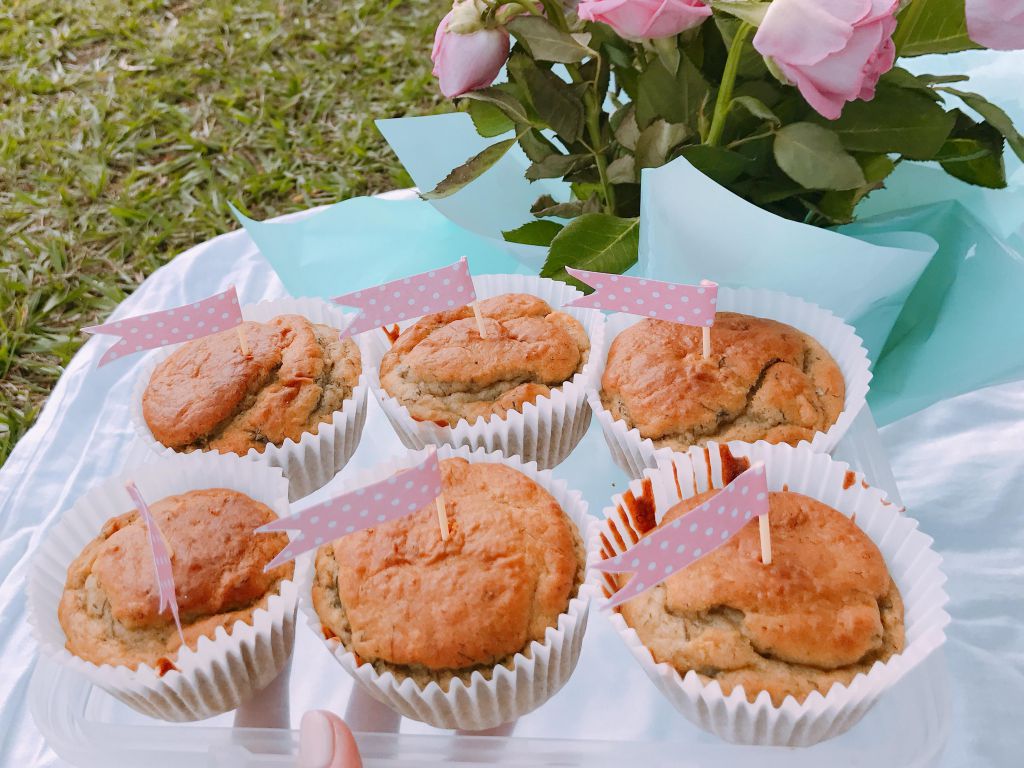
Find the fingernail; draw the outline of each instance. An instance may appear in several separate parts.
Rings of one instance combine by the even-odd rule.
[[[334,733],[332,725],[328,717],[321,711],[313,710],[305,713],[302,718],[300,728],[299,757],[298,762],[299,768],[328,768],[333,760],[334,746]]]

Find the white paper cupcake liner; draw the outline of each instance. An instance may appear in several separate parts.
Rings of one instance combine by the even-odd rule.
[[[65,647],[66,637],[58,619],[58,607],[65,585],[68,566],[99,533],[106,521],[135,507],[123,485],[133,479],[144,497],[153,501],[192,490],[221,487],[239,491],[269,506],[279,516],[289,515],[288,488],[280,470],[227,455],[194,453],[163,458],[106,481],[85,493],[52,529],[34,556],[28,586],[29,618],[41,652],[74,670],[142,714],[170,721],[196,721],[234,709],[272,682],[286,666],[293,647],[298,590],[294,580],[282,581],[279,593],[270,597],[265,608],[254,610],[251,623],[236,621],[229,631],[218,627],[214,639],[201,637],[195,650],[183,647],[174,660],[175,668],[161,677],[154,668],[142,664],[134,671],[125,666],[96,665],[71,654]]]
[[[816,339],[831,355],[841,370],[845,383],[845,405],[836,422],[825,432],[817,432],[808,445],[816,452],[830,453],[839,443],[865,404],[872,375],[866,349],[854,329],[832,313],[804,300],[781,293],[762,289],[720,287],[717,310],[735,312],[776,320],[792,326]],[[607,351],[598,363],[587,396],[615,461],[630,477],[639,478],[645,469],[655,467],[654,453],[657,449],[651,439],[641,437],[639,429],[629,427],[626,422],[616,418],[602,405],[600,396],[601,382],[607,362]],[[618,313],[608,318],[605,331],[606,351],[620,333],[643,319],[639,316]]]
[[[683,675],[667,663],[656,663],[651,653],[617,611],[607,616],[651,681],[688,720],[726,740],[737,743],[776,746],[808,746],[839,735],[858,722],[880,696],[945,642],[944,628],[951,620],[944,607],[948,601],[940,556],[931,548],[932,539],[919,531],[917,521],[906,516],[877,489],[867,486],[862,475],[850,472],[848,465],[813,451],[807,446],[770,445],[762,441],[752,445],[736,442],[728,444],[733,455],[765,462],[770,490],[788,489],[812,497],[855,519],[856,524],[877,544],[904,600],[905,650],[884,663],[877,661],[867,674],[858,674],[849,685],[836,684],[823,696],[815,691],[800,704],[790,696],[777,708],[765,690],[750,704],[741,686],[726,697],[717,681],[706,683],[692,670]],[[706,448],[695,447],[682,454],[663,449],[657,453],[658,468],[645,470],[644,477],[652,480],[658,520],[677,502],[676,476],[685,499],[723,484],[719,446],[713,442]],[[588,546],[588,565],[602,560],[602,536],[616,555],[640,538],[639,529],[620,493],[604,511],[605,519],[595,527]],[[609,578],[601,575],[599,593],[606,597],[614,588]],[[629,489],[639,498],[643,480],[633,480]]]
[[[335,412],[330,420],[319,424],[317,433],[305,432],[298,442],[288,438],[279,446],[269,444],[262,453],[251,447],[245,458],[281,468],[289,482],[291,501],[306,496],[326,484],[346,465],[358,446],[365,420],[370,377],[367,348],[357,339],[360,349],[363,369],[351,396],[345,400],[342,409]],[[318,324],[323,324],[341,329],[347,324],[346,314],[336,305],[321,299],[308,297],[273,300],[243,306],[241,311],[245,320],[266,322],[281,314],[299,314]],[[142,363],[132,394],[132,420],[139,437],[159,455],[174,455],[175,451],[156,440],[145,420],[142,408],[142,396],[157,366],[179,346],[175,345],[150,356]],[[213,454],[217,451],[204,451]]]
[[[478,298],[483,299],[507,293],[527,293],[543,299],[554,309],[572,315],[584,325],[591,345],[588,361],[580,373],[534,403],[526,403],[521,412],[512,410],[503,416],[493,415],[487,419],[479,418],[472,424],[464,420],[453,427],[415,420],[406,406],[382,390],[379,379],[379,365],[392,344],[380,329],[365,334],[372,364],[371,387],[398,436],[406,447],[419,450],[429,444],[463,446],[501,452],[508,456],[519,456],[526,462],[535,461],[541,469],[550,469],[562,462],[582,439],[590,424],[591,411],[586,394],[599,364],[602,368],[606,352],[603,315],[595,310],[564,307],[566,303],[583,295],[579,290],[559,281],[527,275],[482,275],[473,277]],[[411,321],[399,325],[402,330],[412,325]]]
[[[299,576],[302,607],[312,631],[325,643],[341,666],[372,696],[404,716],[442,729],[485,730],[512,721],[542,705],[563,687],[575,669],[586,628],[590,600],[597,583],[593,580],[583,583],[555,626],[547,628],[543,642],[533,641],[524,652],[515,653],[511,668],[496,665],[489,680],[479,671],[473,672],[468,683],[453,677],[446,692],[436,681],[421,688],[411,678],[399,679],[389,671],[380,675],[370,663],[358,664],[355,655],[336,638],[324,639],[321,621],[311,602],[311,592],[314,576],[314,563],[310,561]],[[505,464],[521,472],[550,492],[577,527],[584,546],[590,537],[589,528],[597,523],[587,513],[587,505],[580,492],[569,489],[563,481],[555,480],[549,471],[539,471],[534,463],[525,464],[496,452],[443,446],[438,449],[439,458],[461,457],[475,463]],[[347,487],[355,488],[374,482],[420,462],[427,453],[424,449],[410,452],[352,477]]]

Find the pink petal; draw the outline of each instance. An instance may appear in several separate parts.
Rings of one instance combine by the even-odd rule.
[[[899,0],[872,0],[872,6],[865,17],[861,19],[856,23],[859,25],[866,24],[886,18],[894,19],[897,10],[899,5]]]
[[[971,40],[990,49],[1001,50],[1011,50],[1024,49],[1024,0],[966,0],[966,10],[968,34]]]
[[[819,89],[814,83],[804,76],[802,71],[791,67],[781,62],[777,62],[782,72],[791,82],[795,83],[801,94],[812,108],[824,117],[830,120],[835,120],[839,118],[846,101],[843,97]]]
[[[648,22],[643,35],[652,39],[671,36],[700,25],[706,19],[712,15],[712,9],[697,0],[663,0]]]
[[[831,54],[841,51],[846,47],[853,33],[854,24],[871,10],[873,0],[774,0],[769,7],[765,17],[753,40],[754,48],[764,56],[798,65],[816,64]]]
[[[863,86],[867,66],[883,42],[883,24],[877,24],[856,28],[847,48],[832,55],[812,67],[802,67],[804,77],[813,83],[816,89],[841,96],[847,101],[857,98]]]
[[[495,30],[484,30],[468,34],[444,33],[434,61],[434,73],[438,78],[441,92],[450,99],[492,84],[509,56],[509,36],[506,30]]]

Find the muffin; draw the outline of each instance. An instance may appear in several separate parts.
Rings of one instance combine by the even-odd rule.
[[[584,580],[585,556],[582,539],[575,525],[552,494],[517,469],[498,463],[471,462],[457,457],[440,461],[451,538],[441,541],[434,504],[410,515],[345,537],[318,549],[311,598],[326,638],[335,639],[363,665],[371,665],[378,674],[391,673],[399,682],[410,678],[421,689],[435,682],[446,692],[456,679],[468,684],[476,671],[488,680],[500,665],[511,670],[516,654],[525,653],[533,641],[544,642],[548,629],[557,627]]]
[[[816,433],[828,431],[843,412],[847,388],[840,367],[818,340],[780,321],[730,312],[719,312],[712,330],[712,355],[706,360],[702,354],[702,329],[654,319],[644,319],[623,330],[610,345],[599,398],[612,417],[638,429],[641,437],[651,439],[656,446],[682,451],[710,440],[781,443],[812,442]]]
[[[825,504],[793,491],[769,493],[772,565],[761,563],[758,523],[753,519],[726,543],[648,591],[620,605],[619,610],[627,625],[633,628],[656,662],[667,663],[682,675],[693,669],[705,683],[717,681],[726,697],[740,685],[751,703],[765,690],[776,707],[789,695],[802,703],[813,690],[825,695],[836,682],[847,686],[858,674],[866,674],[876,662],[884,662],[904,649],[904,612],[900,593],[877,546],[853,521]],[[712,489],[671,506],[657,528],[661,528],[703,504],[719,491]],[[620,585],[630,577],[617,577]]]
[[[583,324],[571,315],[554,310],[545,300],[526,293],[507,293],[477,302],[487,336],[482,339],[471,306],[426,316],[401,333],[379,364],[381,389],[406,407],[414,420],[453,427],[463,420],[471,424],[481,418],[504,417],[511,411],[522,412],[524,405],[546,396],[582,371],[590,354],[590,341]]]
[[[169,496],[149,505],[170,552],[178,606],[186,645],[195,651],[200,637],[214,638],[219,627],[231,633],[236,621],[252,625],[254,612],[267,606],[269,598],[279,593],[283,581],[292,579],[294,563],[285,564],[264,574],[263,567],[289,542],[285,533],[256,534],[254,529],[278,517],[271,508],[239,492],[219,487]],[[133,670],[144,664],[164,673],[173,667],[182,643],[170,611],[161,614],[147,529],[137,510],[109,519],[100,532],[70,564],[57,614],[66,637],[66,648],[72,654],[95,665],[123,666]]]
[[[351,395],[358,382],[362,366],[359,348],[352,339],[341,340],[337,328],[312,322],[299,314],[284,314],[264,322],[245,322],[239,327],[191,341],[179,348],[156,367],[142,395],[142,417],[156,441],[178,452],[205,450],[244,455],[253,449],[262,454],[269,445],[279,446],[289,439],[297,443],[304,433],[317,433],[321,424],[329,421]],[[242,354],[239,331],[244,334],[249,354]]]

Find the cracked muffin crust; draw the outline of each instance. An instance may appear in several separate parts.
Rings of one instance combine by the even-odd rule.
[[[143,417],[157,441],[181,453],[207,449],[244,455],[253,447],[262,454],[268,444],[279,445],[289,438],[297,442],[305,432],[317,433],[320,423],[329,421],[351,395],[361,372],[360,348],[351,339],[341,340],[337,329],[314,323],[299,315],[281,315],[266,323],[248,321],[240,325],[251,354],[242,355],[238,330],[234,328],[186,343],[157,366],[143,394]]]
[[[212,637],[220,626],[230,633],[236,620],[251,624],[253,612],[266,606],[270,596],[279,592],[281,581],[293,578],[294,562],[263,573],[264,566],[289,542],[285,533],[256,534],[254,529],[277,518],[272,509],[240,492],[216,487],[168,497],[150,505],[150,509],[168,544],[182,627],[188,647],[195,649],[201,636]],[[141,663],[158,669],[176,657],[182,643],[170,612],[159,613],[159,600],[147,529],[136,510],[109,519],[100,533],[70,565],[58,612],[68,652],[95,664],[121,665],[136,669]]]
[[[412,678],[421,688],[434,680],[445,690],[456,676],[466,681],[476,669],[488,678],[497,665],[507,665],[534,640],[543,641],[547,627],[555,627],[584,580],[585,554],[580,534],[555,499],[542,487],[512,467],[453,458],[441,461],[444,495],[452,535],[442,542],[433,504],[405,517],[345,537],[317,550],[312,600],[326,637],[335,637],[363,663],[371,663],[379,674],[389,670],[399,679]]]
[[[657,662],[667,662],[683,675],[694,669],[706,683],[717,679],[725,696],[741,684],[750,702],[766,690],[777,707],[790,695],[800,703],[815,689],[824,695],[834,683],[849,684],[857,674],[868,672],[876,661],[882,662],[904,649],[904,619],[902,598],[875,543],[846,516],[822,503],[794,492],[772,492],[769,496],[773,563],[767,567],[761,563],[758,523],[753,519],[727,543],[647,592],[623,604],[619,610]],[[658,528],[693,510],[716,493],[716,489],[683,501],[668,510]],[[620,587],[630,577],[617,577]]]
[[[481,338],[471,307],[425,316],[402,333],[381,360],[380,380],[383,390],[407,407],[415,420],[454,426],[463,418],[473,424],[478,418],[503,417],[511,410],[520,411],[526,403],[533,403],[583,370],[588,358],[590,343],[583,325],[570,315],[553,310],[544,300],[528,294],[505,294],[477,302],[487,337]]]
[[[610,346],[600,394],[603,405],[614,417],[639,430],[642,438],[650,438],[658,448],[667,446],[680,451],[713,440],[796,444],[830,428],[845,408],[845,384],[841,370],[825,348],[813,338],[795,328],[773,320],[720,311],[712,329],[712,356],[703,359],[701,329],[659,320],[643,320],[621,332]]]

